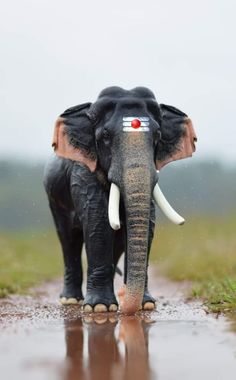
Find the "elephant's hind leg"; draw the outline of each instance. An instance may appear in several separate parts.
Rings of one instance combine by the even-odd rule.
[[[56,227],[58,235],[62,248],[65,268],[64,271],[64,286],[61,294],[60,295],[60,301],[63,305],[76,304],[82,304],[83,300],[82,288],[83,275],[81,257],[83,242],[83,232],[77,228],[74,227],[74,223],[73,212],[69,211],[57,204],[54,200],[50,200],[50,206]]]

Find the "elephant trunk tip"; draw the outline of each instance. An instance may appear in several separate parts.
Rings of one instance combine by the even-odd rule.
[[[138,311],[142,309],[142,296],[144,296],[140,293],[141,294],[134,293],[136,294],[130,293],[128,292],[126,286],[123,286],[119,293],[118,292],[120,303],[120,309],[122,313],[128,315],[132,315],[136,313]]]

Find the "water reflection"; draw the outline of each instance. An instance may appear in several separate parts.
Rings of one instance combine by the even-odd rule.
[[[88,317],[84,320],[80,319],[72,321],[65,321],[66,353],[66,371],[63,380],[93,380],[97,379],[110,380],[133,380],[145,379],[150,380],[154,378],[151,373],[148,350],[148,334],[153,321],[139,317],[122,317],[118,320],[116,316],[109,317],[97,316],[96,318]]]

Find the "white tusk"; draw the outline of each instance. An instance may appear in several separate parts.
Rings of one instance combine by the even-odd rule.
[[[109,222],[112,229],[116,230],[120,229],[119,207],[120,199],[120,191],[118,187],[118,186],[113,183],[111,185],[109,198],[108,211]]]
[[[160,208],[166,216],[168,218],[175,224],[182,225],[185,223],[185,219],[180,216],[171,206],[165,197],[160,188],[158,184],[159,183],[157,183],[154,188],[153,195],[155,201]]]

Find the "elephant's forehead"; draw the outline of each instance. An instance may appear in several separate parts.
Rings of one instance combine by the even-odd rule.
[[[98,97],[98,100],[103,99],[107,99],[111,100],[112,99],[116,100],[121,99],[123,100],[128,99],[142,99],[142,98],[146,99],[150,98],[151,99],[155,99],[155,95],[152,91],[145,87],[137,87],[133,89],[129,90],[126,90],[120,87],[114,86],[106,88],[102,90]]]

